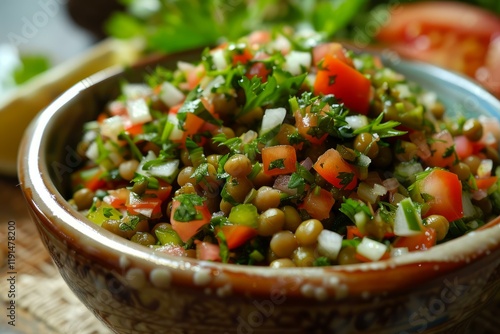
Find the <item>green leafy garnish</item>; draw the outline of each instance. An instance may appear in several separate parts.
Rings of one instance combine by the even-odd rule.
[[[177,195],[174,199],[181,204],[175,209],[173,217],[176,221],[183,222],[188,222],[194,220],[202,219],[203,218],[201,213],[199,213],[195,206],[200,206],[204,204],[205,198],[200,196],[196,194],[183,194]]]

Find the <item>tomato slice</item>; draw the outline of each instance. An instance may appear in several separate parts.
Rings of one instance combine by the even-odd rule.
[[[371,91],[371,85],[369,80],[361,73],[341,60],[329,54],[326,54],[321,65],[318,69],[317,75],[314,84],[314,92],[316,95],[325,94],[323,95],[332,94],[348,108],[355,112],[367,115],[369,107]]]
[[[335,202],[333,195],[328,191],[322,188],[321,187],[317,194],[315,190],[309,192],[304,199],[303,203],[302,208],[306,210],[311,217],[320,220],[324,219],[329,218],[331,210]]]
[[[242,245],[249,240],[255,237],[258,233],[257,229],[250,226],[240,225],[224,225],[217,229],[224,234],[228,248],[231,250],[238,247]]]
[[[451,134],[446,130],[445,130],[433,135],[430,140],[429,147],[431,154],[425,161],[429,166],[436,167],[444,167],[451,166],[454,162],[456,158],[455,156],[454,145],[455,143]]]
[[[289,174],[293,173],[296,169],[296,164],[297,160],[296,155],[296,151],[294,147],[289,145],[275,145],[277,146],[266,147],[262,149],[262,160],[265,174],[272,176],[274,175]]]
[[[173,199],[172,204],[170,222],[172,227],[177,233],[183,242],[185,242],[192,237],[198,232],[201,227],[209,223],[211,216],[210,212],[206,205],[200,205],[195,207],[198,213],[202,215],[200,219],[193,220],[186,222],[178,221],[174,219],[174,214],[177,209],[181,203],[177,200]]]
[[[425,230],[420,234],[414,236],[406,237],[399,237],[393,242],[393,247],[400,248],[407,247],[409,252],[415,251],[426,250],[436,245],[437,239],[435,230],[431,228],[425,228]]]
[[[355,188],[357,184],[358,178],[353,167],[345,161],[337,150],[331,148],[318,158],[313,167],[324,179],[334,186],[341,189],[351,190]]]
[[[500,54],[499,43],[494,41],[500,31],[500,18],[492,13],[474,6],[456,2],[430,1],[398,5],[397,9],[391,12],[389,21],[381,27],[375,39],[384,43],[404,57],[433,63],[453,70],[462,72],[480,81],[495,94],[500,94],[500,85],[497,81],[500,77]]]
[[[220,262],[221,260],[220,253],[220,249],[218,245],[207,242],[203,242],[199,240],[195,240],[196,248],[196,256],[198,260],[213,261]]]
[[[462,200],[462,185],[456,174],[442,169],[434,169],[426,176],[421,180],[417,181],[415,189],[419,194],[414,198],[412,197],[415,201],[424,202],[428,208],[423,214],[423,218],[435,214],[444,216],[449,222],[462,218],[464,214]]]

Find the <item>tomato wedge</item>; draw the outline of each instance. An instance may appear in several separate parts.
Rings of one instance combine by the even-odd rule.
[[[442,169],[435,169],[422,179],[416,182],[415,188],[412,192],[412,199],[418,202],[424,203],[429,208],[423,214],[423,218],[435,214],[444,216],[450,222],[462,218],[464,214],[462,200],[462,185],[456,174]]]
[[[318,69],[317,75],[314,84],[314,94],[318,95],[323,94],[325,95],[332,94],[348,108],[355,112],[367,115],[369,107],[371,91],[371,85],[369,79],[355,69],[339,59],[329,54],[326,54],[321,65]]]
[[[406,237],[398,237],[393,244],[394,247],[398,248],[402,248],[404,247],[409,249],[407,250],[411,252],[414,251],[426,250],[436,245],[437,239],[436,235],[436,231],[432,228],[425,228],[425,230],[420,234],[414,236]]]
[[[294,147],[289,145],[275,145],[277,146],[266,147],[262,149],[262,160],[264,169],[264,173],[271,176],[285,174],[290,174],[295,172],[297,159],[296,155],[296,151]]]
[[[351,190],[355,188],[357,184],[358,178],[353,167],[345,161],[337,150],[331,148],[318,158],[313,167],[324,179],[334,186],[341,189]]]
[[[185,242],[196,234],[202,226],[206,225],[210,221],[211,215],[209,210],[206,205],[199,205],[194,207],[201,216],[201,218],[193,220],[187,222],[177,221],[174,217],[175,212],[179,207],[181,203],[177,200],[174,199],[172,202],[172,207],[170,221],[172,227],[177,233],[183,242]]]
[[[228,248],[231,250],[238,247],[242,245],[249,240],[255,237],[258,233],[257,229],[250,226],[240,225],[224,225],[217,229],[224,234]]]

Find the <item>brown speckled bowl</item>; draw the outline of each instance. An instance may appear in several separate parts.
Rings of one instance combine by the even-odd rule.
[[[73,291],[94,314],[117,333],[418,333],[457,332],[466,331],[468,321],[491,299],[500,285],[500,217],[480,230],[425,251],[370,264],[331,267],[276,269],[212,263],[154,253],[146,248],[114,235],[90,222],[66,203],[68,179],[80,162],[74,148],[79,139],[83,122],[94,119],[106,102],[117,95],[120,80],[138,81],[151,65],[126,70],[110,69],[77,84],[51,104],[31,125],[25,136],[19,155],[19,177],[24,194],[42,238],[61,274]],[[436,93],[454,110],[500,116],[500,103],[481,88],[462,77],[428,65],[399,62],[390,65]],[[193,54],[181,54],[170,57],[163,63],[172,65],[179,59],[190,58]]]

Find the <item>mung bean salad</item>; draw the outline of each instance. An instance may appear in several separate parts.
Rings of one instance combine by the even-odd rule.
[[[339,265],[375,261],[426,249],[474,230],[500,214],[499,152],[500,126],[497,119],[482,117],[468,119],[458,116],[450,120],[439,97],[406,80],[404,76],[384,66],[376,55],[352,53],[338,43],[321,41],[314,35],[284,30],[277,32],[259,31],[233,42],[227,42],[202,52],[199,63],[179,62],[174,70],[159,67],[145,76],[143,83],[122,83],[120,97],[110,101],[96,120],[86,123],[77,150],[86,161],[72,176],[73,195],[69,202],[92,222],[113,233],[159,252],[217,262],[280,267]]]

